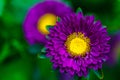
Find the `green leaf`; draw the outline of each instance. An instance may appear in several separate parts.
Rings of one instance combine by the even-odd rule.
[[[8,43],[5,43],[3,46],[2,51],[0,53],[0,64],[9,54],[9,50],[10,52],[9,48],[10,48]]]
[[[76,11],[76,13],[82,12],[82,10],[79,6]]]
[[[49,58],[44,58],[46,59],[38,59],[37,63],[38,65],[38,67],[40,71],[41,75],[41,79],[39,80],[58,80],[56,74],[56,73],[57,72],[53,71],[52,64],[53,63],[51,63]]]
[[[82,78],[83,77],[78,77],[76,74],[74,77],[74,80],[81,80]]]
[[[6,4],[5,7],[5,8],[2,14],[3,20],[4,18],[5,24],[7,21],[10,25],[10,22],[12,24],[19,23],[23,23],[24,20],[27,15],[28,11],[32,8],[30,7],[34,7],[37,3],[42,2],[44,1],[42,0],[30,0],[32,1],[28,0],[2,0],[2,1],[6,1],[7,6]],[[0,5],[1,7],[1,0],[0,1]]]
[[[82,79],[80,80],[90,80],[90,74],[89,76],[90,72],[86,77],[82,77]]]
[[[23,45],[21,45],[21,44],[18,40],[14,40],[13,39],[12,44],[18,51],[23,52],[24,50]]]
[[[97,70],[93,70],[93,71],[97,77],[101,80],[104,78],[103,70],[101,69]]]
[[[5,2],[5,0],[0,0],[0,16],[1,16],[4,8]]]

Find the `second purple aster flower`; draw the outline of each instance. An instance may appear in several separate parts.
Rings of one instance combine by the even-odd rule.
[[[106,28],[103,28],[101,22],[99,21],[94,21],[94,16],[83,16],[83,14],[81,12],[77,14],[70,14],[62,18],[60,22],[57,22],[56,26],[50,29],[50,34],[48,35],[49,39],[47,42],[46,46],[47,50],[47,56],[51,57],[51,62],[53,63],[53,67],[59,69],[61,73],[65,73],[64,72],[68,73],[72,75],[76,74],[80,77],[83,76],[87,76],[89,68],[90,69],[92,69],[97,70],[102,68],[102,64],[107,60],[109,55],[108,54],[110,50],[110,46],[108,43],[108,42],[110,38],[107,34],[107,32]]]
[[[38,44],[36,43],[44,44],[46,43],[46,39],[45,37],[48,33],[49,35],[49,32],[46,27],[48,25],[54,26],[56,24],[57,18],[57,17],[61,17],[66,15],[67,14],[72,12],[72,11],[69,7],[64,4],[60,2],[54,1],[45,1],[41,3],[39,3],[30,9],[28,13],[24,22],[24,30],[25,36],[29,44]]]
[[[118,32],[112,35],[111,38],[110,42],[111,48],[109,56],[110,55],[108,62],[109,64],[113,64],[112,65],[117,63],[120,59],[120,31],[118,31]]]

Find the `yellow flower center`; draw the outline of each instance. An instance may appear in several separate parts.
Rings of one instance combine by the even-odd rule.
[[[40,33],[44,34],[45,35],[49,34],[49,32],[46,27],[49,26],[47,25],[54,26],[55,25],[57,20],[57,16],[53,14],[49,13],[48,13],[46,14],[45,14],[41,17],[40,18],[38,21],[38,27],[37,27]]]
[[[85,56],[86,53],[90,51],[90,44],[89,46],[90,42],[90,39],[89,38],[84,36],[85,35],[80,32],[76,33],[78,32],[74,32],[74,33],[69,35],[67,38],[66,43],[65,41],[65,45],[67,49],[67,50],[71,55],[72,56],[83,56],[81,57]]]

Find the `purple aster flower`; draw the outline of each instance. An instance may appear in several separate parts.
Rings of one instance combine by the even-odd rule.
[[[87,76],[88,72],[88,69],[92,69],[97,70],[101,68],[102,68],[102,64],[107,60],[109,55],[108,54],[110,50],[110,46],[108,43],[108,42],[110,38],[107,34],[107,32],[106,28],[103,28],[101,23],[98,19],[98,21],[94,21],[94,16],[83,16],[83,15],[80,11],[77,15],[73,13],[62,18],[60,22],[57,22],[57,23],[54,27],[50,29],[50,33],[48,36],[49,41],[48,39],[46,46],[47,50],[47,56],[51,58],[51,62],[53,63],[53,67],[59,69],[61,73],[68,73],[72,75],[78,75],[79,77],[83,76]]]
[[[30,44],[42,43],[45,44],[46,40],[45,36],[48,34],[49,34],[49,32],[46,27],[48,26],[46,25],[50,25],[52,26],[56,24],[57,18],[57,17],[61,17],[73,11],[69,8],[69,7],[62,3],[57,1],[44,1],[46,2],[39,3],[30,9],[28,13],[24,22],[24,28],[25,36],[27,40],[29,43]]]

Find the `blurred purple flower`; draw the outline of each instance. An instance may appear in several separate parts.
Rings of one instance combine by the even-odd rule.
[[[97,70],[101,68],[102,68],[103,61],[104,62],[108,59],[110,48],[110,44],[109,46],[108,42],[110,38],[107,34],[106,28],[103,28],[101,22],[99,21],[94,22],[94,16],[83,16],[83,15],[81,12],[76,15],[77,14],[71,14],[66,16],[61,19],[61,21],[56,24],[56,26],[50,29],[50,34],[48,35],[49,39],[47,42],[46,46],[47,50],[47,56],[50,57],[51,57],[51,61],[53,64],[54,69],[59,68],[60,72],[62,73],[66,72],[70,74],[71,75],[77,74],[80,78],[82,76],[87,76],[88,72],[88,69],[92,69]]]
[[[60,77],[59,80],[73,80],[73,76],[69,75],[71,74],[65,73],[60,73]]]
[[[52,26],[56,24],[57,18],[57,17],[61,17],[66,15],[67,14],[72,12],[72,11],[69,7],[62,3],[57,1],[45,1],[41,3],[39,3],[30,9],[26,17],[23,25],[25,27],[23,27],[25,35],[26,38],[29,44],[34,44],[38,43],[45,44],[46,40],[45,36],[46,38],[46,36],[49,32],[46,27],[48,25],[52,25]]]
[[[111,36],[110,44],[111,46],[110,52],[110,56],[108,62],[109,64],[113,64],[117,63],[117,62],[120,57],[120,52],[119,54],[120,46],[120,31]]]

